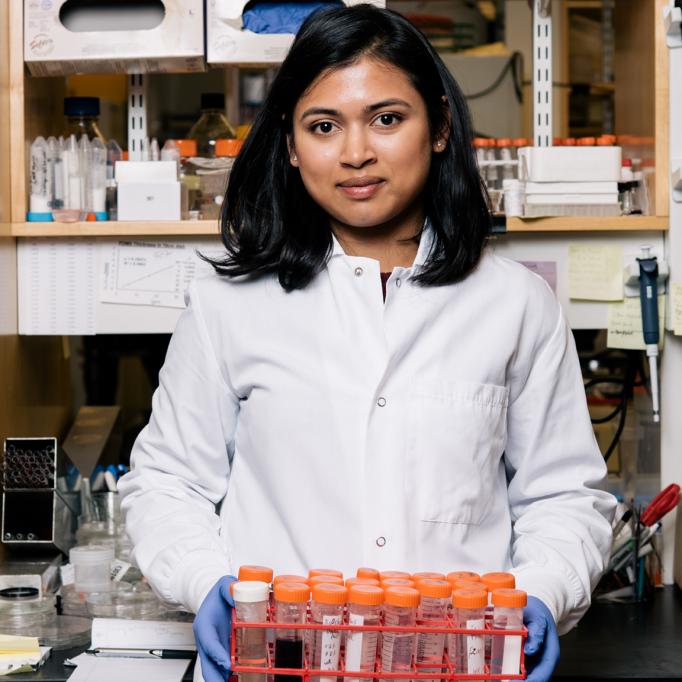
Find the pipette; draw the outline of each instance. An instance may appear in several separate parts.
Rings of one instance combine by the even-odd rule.
[[[656,257],[651,255],[651,248],[647,246],[641,246],[641,257],[637,259],[639,266],[640,294],[643,334],[646,347],[646,351],[649,361],[653,416],[653,422],[660,422],[658,363],[657,365],[659,334],[658,293],[658,265]]]

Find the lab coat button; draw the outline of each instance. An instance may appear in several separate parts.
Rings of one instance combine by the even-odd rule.
[[[383,397],[379,397],[377,401],[377,405],[380,407],[384,407],[386,404],[386,399]]]
[[[354,273],[356,277],[359,277],[363,275],[364,271],[362,267],[357,267],[356,269],[355,267]]]
[[[397,287],[399,288],[400,287],[402,283],[400,278],[397,278],[395,282],[396,286]]]
[[[386,542],[386,538],[382,536],[381,536],[376,539],[376,544],[378,547],[382,547],[385,546]]]

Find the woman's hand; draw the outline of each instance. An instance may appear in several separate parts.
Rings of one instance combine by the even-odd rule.
[[[204,599],[196,615],[193,626],[204,682],[226,682],[231,668],[230,647],[231,623],[231,610],[234,604],[230,591],[230,586],[236,579],[230,575],[219,579]]]
[[[560,650],[557,629],[552,615],[546,605],[538,598],[529,596],[527,605],[524,611],[524,623],[528,630],[528,638],[525,644],[524,650],[526,657],[526,668],[528,673],[527,682],[548,682],[559,660]]]

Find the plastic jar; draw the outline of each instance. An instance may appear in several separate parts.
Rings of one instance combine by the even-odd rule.
[[[277,582],[274,587],[275,622],[279,624],[302,624],[306,622],[308,600],[310,595],[310,589],[307,584],[301,583]],[[275,628],[275,668],[302,669],[304,660],[304,631],[300,629]],[[300,682],[301,677],[297,675],[275,674],[274,678],[275,682]]]
[[[523,610],[527,603],[527,595],[524,591],[512,589],[497,589],[492,592],[492,599],[494,611],[493,622],[493,628],[497,630],[521,630],[523,626]],[[503,674],[515,675],[519,674],[522,642],[522,637],[517,635],[507,636],[493,635],[490,666],[492,674]]]
[[[325,583],[312,586],[312,597],[311,610],[312,622],[316,624],[337,626],[342,624],[344,608],[347,599],[348,591],[345,586],[336,584]],[[317,670],[324,670],[337,671],[339,667],[339,658],[341,642],[341,632],[338,628],[330,630],[311,630],[310,646],[312,667]],[[325,682],[336,682],[337,676],[317,676],[310,678],[314,681]]]
[[[455,673],[474,674],[485,674],[485,663],[486,637],[482,634],[454,634],[449,636],[448,651]],[[482,589],[467,589],[463,590],[455,590],[452,597],[454,627],[476,630],[485,630],[485,614],[488,598],[486,591]]]
[[[403,627],[416,627],[417,608],[420,602],[420,594],[415,588],[401,586],[392,586],[385,589],[384,598],[385,603],[384,616],[384,624],[386,628],[398,626]],[[381,667],[383,672],[409,672],[412,668],[412,661],[415,650],[416,633],[408,633],[392,631],[388,628],[383,634],[381,649]]]
[[[244,565],[239,568],[237,577],[239,582],[248,581],[258,581],[263,582],[269,585],[273,580],[273,569],[264,566],[250,565]]]
[[[425,627],[429,627],[429,621],[436,622],[431,626],[445,627],[452,593],[452,586],[446,579],[423,579],[417,582],[416,587],[421,596],[417,617],[419,624]],[[445,636],[445,632],[434,632],[432,633],[419,633],[417,639],[416,663],[420,666],[418,669],[420,673],[442,673]],[[436,682],[435,679],[427,682]]]
[[[77,591],[84,592],[102,592],[111,590],[112,583],[111,578],[111,564],[114,558],[114,548],[109,546],[96,545],[75,546],[70,550],[69,557],[70,562],[74,567],[74,586]]]
[[[375,579],[380,580],[380,572],[376,569],[368,567],[362,567],[357,569],[356,576],[359,578],[371,578]]]
[[[379,626],[381,622],[381,614],[384,601],[384,590],[377,585],[355,584],[350,587],[348,597],[348,624],[362,626]],[[345,671],[358,671],[370,673],[374,672],[379,641],[379,631],[349,631],[346,638],[345,657]],[[371,677],[363,678],[345,678],[351,682],[370,682]]]
[[[232,594],[238,621],[263,623],[267,622],[267,612],[269,600],[269,583],[264,581],[240,581],[233,584]],[[237,661],[240,665],[262,667],[267,667],[267,628],[237,628],[236,635],[236,653]],[[267,674],[251,673],[240,673],[239,677],[242,682],[265,682]],[[241,567],[239,573],[243,574],[258,573],[264,577],[273,575],[270,569],[260,570],[264,567]]]

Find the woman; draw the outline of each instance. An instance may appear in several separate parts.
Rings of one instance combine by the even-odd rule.
[[[300,572],[321,563],[349,572],[361,565],[408,570],[510,570],[531,597],[525,616],[530,633],[526,648],[532,681],[548,680],[558,657],[557,631],[572,628],[585,610],[610,548],[613,499],[602,491],[606,470],[592,434],[574,342],[555,298],[544,282],[521,266],[485,251],[490,219],[472,151],[467,107],[458,86],[423,36],[398,14],[365,5],[319,11],[303,25],[231,174],[221,231],[228,254],[216,276],[195,282],[171,342],[149,424],[134,445],[133,470],[120,484],[138,565],[161,596],[198,612],[195,629],[205,680],[223,680],[229,668],[229,575],[245,562],[271,565],[279,572]]]

